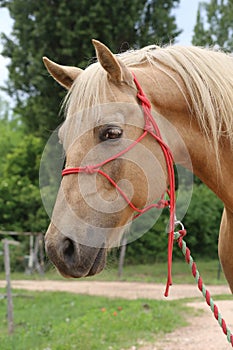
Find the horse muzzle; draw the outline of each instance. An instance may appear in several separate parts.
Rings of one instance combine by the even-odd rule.
[[[88,246],[76,242],[70,238],[66,237],[60,232],[56,230],[55,226],[52,223],[49,227],[45,237],[45,246],[46,252],[49,258],[57,268],[61,275],[68,278],[69,277],[77,278],[95,275],[96,274],[102,271],[105,266],[106,262],[107,252],[107,248],[104,248],[105,245],[103,244],[99,247]]]

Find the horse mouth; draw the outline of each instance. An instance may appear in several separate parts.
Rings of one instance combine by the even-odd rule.
[[[74,241],[66,238],[63,242],[62,247],[58,247],[50,242],[46,242],[46,251],[49,258],[54,264],[61,275],[66,278],[79,278],[83,277],[92,276],[96,274],[101,272],[104,268],[106,263],[107,249],[102,247],[98,248],[85,246],[80,244],[76,245]]]
[[[88,271],[86,273],[85,269],[77,267],[72,270],[74,271],[68,271],[67,267],[61,266],[59,265],[61,264],[55,264],[56,267],[59,272],[63,277],[68,278],[76,278],[76,279],[80,278],[93,276],[99,273],[104,269],[105,265],[105,254],[104,249],[100,249],[92,265]],[[104,258],[104,262],[102,261]]]

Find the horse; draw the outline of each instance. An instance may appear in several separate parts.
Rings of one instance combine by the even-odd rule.
[[[114,55],[101,41],[93,40],[97,60],[84,70],[74,67],[60,65],[44,57],[44,63],[51,76],[68,91],[65,103],[66,118],[59,131],[59,137],[66,153],[66,164],[49,227],[45,236],[45,246],[49,257],[63,276],[76,278],[93,275],[100,272],[104,268],[108,251],[114,243],[119,242],[132,221],[136,208],[141,211],[163,196],[168,186],[168,169],[161,145],[148,131],[145,137],[145,116],[140,104],[146,103],[151,108],[161,136],[166,142],[176,163],[193,171],[223,202],[224,208],[220,227],[218,249],[222,267],[231,290],[233,293],[233,183],[231,178],[233,169],[233,57],[218,50],[188,46],[170,45],[165,47],[151,46]],[[143,96],[139,101],[138,92],[141,88]]]

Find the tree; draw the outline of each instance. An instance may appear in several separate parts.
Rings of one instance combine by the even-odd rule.
[[[227,52],[231,52],[233,49],[233,1],[231,0],[221,1],[223,0],[212,0],[208,3],[204,2],[200,3],[197,15],[197,21],[194,30],[194,36],[192,42],[194,45],[207,46],[213,46],[217,48],[220,48]]]
[[[167,252],[168,236],[166,232],[166,228],[168,223],[169,214],[167,209],[161,215],[158,220],[152,228],[146,233],[141,237],[135,241],[129,244],[127,247],[126,263],[131,264],[147,264],[166,261],[167,257]],[[143,220],[146,220],[146,218],[141,217],[143,227]]]
[[[214,258],[216,259],[218,255],[218,238],[219,230],[223,208],[223,205],[219,198],[217,198],[215,194],[203,184],[194,186],[193,194],[191,202],[187,213],[184,219],[184,224],[188,231],[187,239],[186,240],[190,248],[194,251],[196,256],[203,257]]]
[[[1,197],[0,198],[0,230],[8,231],[7,230],[40,232],[46,228],[48,224],[48,218],[42,207],[38,182],[38,173],[40,158],[43,148],[43,143],[41,139],[32,135],[22,137],[19,143],[11,149],[7,155],[1,175],[0,188]]]
[[[18,143],[21,139],[23,134],[23,127],[21,122],[19,116],[12,114],[9,113],[10,108],[8,103],[0,98],[0,133],[1,137],[0,146],[0,160],[1,158],[0,167],[0,177],[2,173],[4,165],[6,161],[7,155]]]
[[[7,90],[10,95],[16,98],[16,112],[21,115],[23,120],[29,131],[46,138],[50,132],[60,123],[61,119],[57,118],[64,93],[63,89],[50,78],[42,64],[41,57],[45,55],[62,64],[71,65],[77,65],[82,68],[86,67],[87,62],[94,54],[94,50],[91,44],[91,39],[95,38],[101,40],[115,52],[122,51],[129,47],[145,45],[152,42],[166,42],[178,35],[174,17],[171,13],[172,8],[178,4],[179,0],[170,1],[150,0],[121,0],[113,2],[109,0],[100,0],[96,1],[86,0],[57,1],[53,0],[38,1],[28,0],[0,0],[0,6],[8,8],[11,16],[14,20],[13,34],[9,37],[3,34],[3,41],[4,47],[3,56],[10,58],[9,71],[9,80]]]
[[[178,29],[175,21],[175,17],[176,16],[172,15],[172,10],[178,6],[180,1],[172,0],[167,1],[159,0],[150,0],[146,2],[141,15],[138,23],[137,38],[137,42],[140,47],[155,43],[160,45],[168,43],[173,42],[176,37],[183,31]]]
[[[221,202],[212,191],[203,184],[198,185],[194,184],[193,191],[193,196],[186,215],[182,221],[187,231],[187,235],[184,239],[196,258],[217,259],[218,253],[218,236],[223,206]],[[166,226],[168,222],[169,214],[167,209],[161,215],[159,219],[151,229],[140,238],[127,246],[127,250],[126,263],[131,264],[139,264],[162,262],[167,260],[167,241]],[[174,259],[178,258],[182,258],[180,250],[174,243],[174,248],[173,255]]]

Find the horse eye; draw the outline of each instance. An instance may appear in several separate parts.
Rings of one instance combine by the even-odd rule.
[[[115,140],[121,138],[123,131],[120,127],[116,126],[108,126],[108,127],[101,131],[99,135],[100,140],[102,141],[111,140]]]

